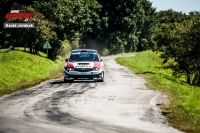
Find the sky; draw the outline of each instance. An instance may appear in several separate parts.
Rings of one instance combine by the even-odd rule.
[[[183,13],[187,13],[191,11],[200,11],[200,0],[150,0],[148,1],[152,2],[152,6],[156,8],[157,8],[156,11],[165,10],[167,10],[171,8],[172,10],[177,11],[182,11]]]

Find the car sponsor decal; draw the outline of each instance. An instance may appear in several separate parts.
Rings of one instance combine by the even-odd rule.
[[[79,68],[91,68],[93,67],[89,64],[91,63],[79,63],[74,67]]]

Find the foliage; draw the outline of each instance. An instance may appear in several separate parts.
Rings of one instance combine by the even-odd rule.
[[[126,0],[112,1],[98,0],[98,2],[102,5],[102,9],[100,14],[100,18],[102,18],[104,23],[103,24],[105,25],[102,30],[104,34],[103,39],[105,40],[101,43],[104,43],[107,49],[109,49],[110,53],[113,54],[124,52],[134,51],[147,49],[148,47],[147,45],[151,44],[152,29],[154,25],[154,15],[155,9],[151,7],[151,3],[149,1],[145,0],[137,0],[139,1],[131,0]]]
[[[72,48],[82,46],[80,45],[84,44],[79,41],[84,38],[86,32],[91,32],[92,30],[92,26],[96,27],[98,26],[95,26],[93,21],[100,21],[95,17],[99,15],[97,15],[95,10],[99,8],[98,3],[95,1],[83,1],[85,0],[75,1],[77,0],[70,1],[56,0],[58,1],[51,0],[45,1],[47,0],[44,0],[40,1],[35,1],[33,7],[38,11],[44,14],[47,19],[52,22],[57,26],[55,30],[57,34],[58,40],[53,42],[57,44],[53,46],[53,51],[55,48],[57,52],[54,52],[56,56],[58,53],[58,51],[61,47],[61,42],[65,40],[69,40],[70,41],[68,42],[74,46],[72,46]],[[77,44],[77,40],[79,46],[77,46],[73,45],[73,44]]]
[[[173,58],[173,62],[168,66],[173,69],[174,73],[174,75],[179,76],[185,75],[186,78],[188,83],[195,85],[200,85],[199,64],[200,59],[198,55],[199,54],[198,49],[199,51],[199,41],[198,41],[200,38],[199,34],[200,26],[199,28],[200,23],[199,19],[199,15],[200,14],[196,13],[197,15],[192,14],[192,16],[187,16],[185,20],[181,22],[177,21],[179,19],[176,15],[177,19],[176,20],[166,21],[168,22],[162,20],[161,18],[160,24],[156,31],[157,33],[154,39],[157,41],[157,46],[156,51],[158,51],[162,52],[161,56],[164,60],[163,64],[167,62]],[[174,13],[170,11],[170,15],[173,19],[174,14],[177,15],[177,13]],[[165,12],[169,14],[169,11]]]
[[[173,23],[175,22],[180,23],[186,20],[189,20],[190,19],[190,15],[186,15],[185,13],[174,11],[171,9],[167,9],[169,10],[164,10],[157,12],[156,11],[156,16],[158,20],[159,24],[166,24]]]
[[[121,0],[117,1],[93,0],[34,0],[29,3],[34,10],[36,16],[34,22],[36,23],[37,29],[31,29],[32,31],[23,30],[18,28],[16,33],[4,29],[3,39],[6,34],[8,41],[12,41],[17,44],[18,43],[26,42],[27,44],[22,45],[29,45],[31,52],[33,45],[36,49],[36,54],[38,49],[40,49],[40,45],[44,44],[44,40],[48,40],[52,46],[52,48],[49,53],[51,59],[55,59],[56,55],[58,55],[62,45],[61,43],[65,40],[68,40],[70,44],[76,43],[80,48],[84,46],[84,44],[86,48],[92,48],[96,49],[101,53],[104,49],[108,49],[110,54],[114,54],[123,52],[138,51],[144,50],[149,48],[155,45],[155,42],[153,40],[153,34],[154,28],[156,23],[154,13],[155,15],[155,9],[148,0]],[[21,35],[22,40],[11,39],[12,35],[13,36],[20,38],[18,33]],[[41,20],[44,25],[40,28]],[[45,17],[39,17],[41,13]],[[31,35],[33,37],[27,37],[27,34]],[[45,26],[48,21],[48,26]]]
[[[60,53],[58,54],[62,57],[63,57],[67,58],[69,54],[72,49],[72,48],[68,41],[66,40],[61,43],[62,45],[58,52]]]
[[[105,48],[102,50],[102,56],[108,56],[109,54],[109,50]]]

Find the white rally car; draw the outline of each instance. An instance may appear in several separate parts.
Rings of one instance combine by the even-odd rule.
[[[66,63],[64,67],[64,82],[72,81],[77,80],[91,80],[104,82],[104,64],[97,51],[98,50],[88,49],[78,49],[76,50],[72,50],[68,59],[66,59]]]

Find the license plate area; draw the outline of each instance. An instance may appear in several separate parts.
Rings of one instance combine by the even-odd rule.
[[[86,72],[79,72],[78,74],[82,75],[86,75]]]
[[[89,66],[90,68],[89,63],[78,63],[77,69],[78,68],[89,68]]]

